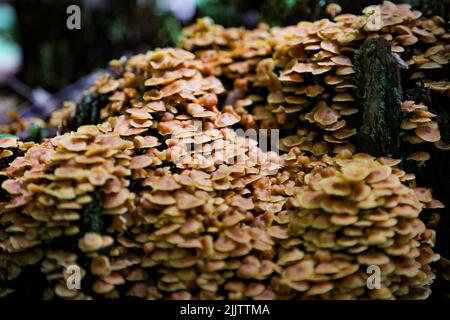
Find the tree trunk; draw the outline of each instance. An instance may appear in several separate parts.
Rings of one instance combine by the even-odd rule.
[[[360,147],[362,151],[376,156],[385,156],[400,157],[400,140],[399,135],[400,131],[402,90],[401,88],[399,67],[392,54],[390,45],[384,38],[371,38],[366,40],[356,53],[354,59],[354,63],[357,74],[358,97],[362,112],[361,126],[359,132],[359,137]]]

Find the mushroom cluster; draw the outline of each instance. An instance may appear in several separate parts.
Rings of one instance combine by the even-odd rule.
[[[13,135],[7,134],[0,138],[0,170],[3,170],[7,168],[13,160],[22,155],[30,148],[35,144],[32,142],[23,142],[18,140],[18,137]],[[0,201],[4,201],[8,199],[7,194],[0,189]],[[5,180],[4,176],[0,175],[0,184]]]
[[[406,119],[402,121],[401,125],[401,129],[406,130],[414,130],[412,135],[408,135],[403,138],[406,141],[413,144],[419,144],[425,142],[439,142],[441,138],[437,122],[432,119],[437,116],[429,111],[428,107],[423,104],[418,104],[413,101],[406,101],[402,103],[401,108],[402,111],[407,114]],[[435,144],[438,146],[440,144]]]
[[[15,137],[11,136],[6,136],[4,137],[0,137],[0,153],[1,169],[3,169],[7,167],[14,154],[14,151],[20,150],[25,148],[24,144],[20,141],[18,141]]]
[[[405,298],[410,299],[427,297],[431,291],[425,287],[435,278],[429,264],[440,257],[432,251],[435,240],[435,234],[433,230],[428,229],[418,216],[423,207],[434,208],[441,206],[439,202],[433,199],[429,191],[422,188],[407,188],[406,183],[413,178],[395,167],[398,161],[382,158],[378,159],[366,154],[356,154],[350,158],[328,158],[315,165],[312,170],[303,177],[305,184],[292,204],[298,210],[292,211],[289,228],[291,233],[299,235],[303,241],[302,245],[309,254],[314,257],[320,256],[318,260],[311,259],[309,265],[303,263],[288,268],[284,274],[285,279],[304,288],[306,296],[310,289],[327,298],[337,297],[341,298],[364,297],[375,299]],[[380,290],[368,290],[367,285],[368,274],[365,270],[370,266],[376,266],[380,268],[382,280]]]
[[[366,9],[363,16],[337,15],[334,21],[302,22],[296,26],[270,29],[264,24],[250,31],[239,28],[226,29],[205,18],[187,28],[180,48],[159,49],[131,57],[111,61],[112,73],[101,76],[87,93],[105,102],[93,117],[83,118],[77,128],[37,144],[20,142],[12,138],[0,138],[0,152],[7,161],[0,171],[5,198],[0,203],[0,297],[13,293],[14,285],[4,288],[31,266],[38,266],[47,283],[41,294],[45,299],[110,299],[125,298],[158,299],[394,299],[426,298],[434,276],[429,264],[439,257],[432,250],[435,234],[418,218],[422,209],[442,207],[426,188],[416,188],[413,175],[398,169],[399,160],[359,155],[351,139],[356,133],[349,120],[358,110],[351,78],[354,72],[351,55],[363,38],[381,34],[393,43],[393,51],[421,56],[421,50],[411,46],[414,38],[426,44],[447,39],[437,20],[419,20],[420,13],[388,3]],[[436,124],[425,106],[407,101],[402,105],[409,118],[402,123],[424,141],[438,141]],[[279,148],[283,154],[261,149],[254,139],[240,135],[235,129],[240,125],[249,128],[283,128]],[[52,115],[49,126],[62,127],[81,114],[72,102]],[[443,64],[449,45],[441,45],[419,59],[412,58],[406,63],[429,69],[424,59]],[[367,287],[367,265],[379,266],[381,274],[381,288],[373,290]],[[67,268],[80,267],[81,290],[69,289]]]
[[[5,232],[1,245],[6,253],[4,261],[11,278],[20,275],[21,268],[37,263],[51,286],[42,294],[46,299],[59,298],[79,299],[131,297],[153,299],[167,298],[176,299],[276,299],[299,298],[343,299],[360,298],[425,298],[428,292],[427,286],[434,277],[428,265],[438,257],[431,249],[434,244],[434,235],[417,217],[423,206],[435,207],[436,203],[427,189],[412,189],[401,183],[414,178],[393,167],[399,162],[389,159],[374,160],[371,156],[359,154],[345,158],[308,158],[297,148],[293,148],[285,163],[273,156],[264,156],[253,142],[239,149],[245,155],[231,164],[220,164],[211,171],[207,168],[176,168],[172,159],[136,167],[133,163],[141,145],[121,137],[116,130],[122,126],[110,118],[108,123],[81,127],[76,131],[54,138],[48,143],[31,147],[24,157],[17,158],[4,173],[10,177],[2,186],[13,198],[4,208],[1,222]],[[373,291],[366,288],[367,274],[363,268],[366,264],[380,266],[383,288]],[[80,291],[68,289],[66,269],[71,265],[80,265],[84,288]],[[259,153],[261,157],[249,162],[253,155]],[[132,184],[141,186],[134,193]],[[286,169],[275,172],[281,166]]]
[[[436,114],[430,112],[427,106],[422,103],[416,103],[413,101],[404,101],[401,106],[402,111],[405,116],[400,126],[403,132],[402,139],[408,143],[419,146],[424,143],[433,143],[436,148],[443,150],[449,150],[448,145],[444,143],[441,139],[438,123],[434,119],[436,118]],[[419,167],[423,166],[430,158],[430,154],[425,151],[416,151],[408,156],[407,160],[415,161]]]
[[[39,262],[50,286],[44,293],[44,298],[113,298],[128,296],[143,298],[182,297],[214,298],[218,289],[235,272],[247,278],[263,279],[273,273],[273,263],[268,259],[275,245],[266,227],[287,201],[281,194],[290,180],[287,172],[277,173],[283,160],[274,153],[261,152],[254,140],[239,136],[230,127],[240,120],[235,113],[217,110],[217,96],[223,89],[219,79],[205,78],[199,73],[192,55],[183,50],[166,49],[131,58],[124,67],[121,61],[112,62],[116,67],[135,71],[125,71],[119,80],[106,75],[90,90],[109,95],[110,102],[99,113],[106,120],[96,125],[85,125],[33,147],[22,157],[17,158],[2,172],[8,179],[1,185],[13,198],[2,206],[2,229],[6,230],[1,244],[18,276],[22,266],[15,262],[15,256],[26,256],[30,265]],[[68,289],[66,285],[66,270],[71,264],[80,266],[86,288],[80,292]],[[275,297],[274,292],[253,282],[247,290],[247,297]],[[262,264],[255,274],[240,262],[242,256],[249,256]],[[138,96],[139,81],[150,89]],[[246,297],[241,294],[234,293],[235,297]],[[150,65],[152,74],[146,74]]]
[[[274,67],[272,57],[274,46],[273,37],[269,28],[266,24],[259,24],[257,28],[252,30],[246,30],[242,28],[225,28],[216,24],[209,18],[201,18],[193,25],[189,26],[183,30],[183,37],[180,42],[179,46],[194,53],[204,66],[202,72],[219,76],[232,83],[226,104],[233,105],[233,109],[241,116],[240,122],[247,128],[261,127],[256,122],[265,122],[264,128],[275,128],[275,123],[269,119],[265,121],[264,110],[259,107],[259,115],[256,107],[253,111],[246,108],[257,102],[264,102],[267,87],[278,86],[277,76],[272,72]]]
[[[186,30],[181,46],[194,51],[198,57],[227,57],[214,65],[222,67],[221,75],[234,80],[233,88],[239,92],[230,102],[241,116],[242,124],[248,127],[281,128],[286,135],[299,134],[298,141],[304,139],[304,127],[312,130],[310,141],[321,143],[317,148],[337,153],[342,145],[351,148],[352,137],[356,135],[356,129],[350,125],[359,111],[356,101],[357,87],[353,80],[355,73],[352,57],[354,53],[366,38],[382,36],[391,43],[393,52],[412,88],[417,83],[422,82],[432,90],[445,94],[448,90],[448,82],[435,80],[443,66],[447,65],[450,54],[449,36],[444,27],[445,21],[441,18],[423,19],[420,12],[412,10],[409,4],[396,5],[387,1],[380,5],[367,7],[361,16],[346,14],[333,15],[333,20],[325,19],[314,22],[301,22],[294,26],[272,28],[268,36],[264,25],[243,35],[241,29],[228,29],[215,25],[209,20],[201,20]],[[246,34],[252,39],[254,34],[258,35],[257,41],[262,49],[258,54],[245,46],[253,41],[244,40]],[[225,71],[230,68],[241,68],[232,77]],[[248,60],[243,52],[247,52],[253,56]],[[290,138],[287,145],[281,144],[285,148],[289,148]],[[302,132],[294,132],[300,126]],[[217,43],[210,39],[220,39]]]

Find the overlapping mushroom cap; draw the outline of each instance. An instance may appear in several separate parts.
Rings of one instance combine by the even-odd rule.
[[[34,146],[34,142],[23,142],[19,140],[17,136],[10,135],[6,135],[0,138],[0,170],[3,170],[9,167],[12,162],[18,157],[23,155],[29,149]],[[4,201],[8,199],[8,194],[3,191],[0,194],[0,201]],[[0,183],[7,179],[7,176],[0,174]]]
[[[426,227],[419,217],[422,208],[440,206],[433,200],[430,191],[420,188],[415,189],[405,186],[411,177],[395,167],[396,162],[391,160],[377,159],[365,154],[357,154],[350,158],[329,158],[314,164],[314,168],[302,178],[306,184],[292,202],[295,211],[290,214],[289,231],[302,239],[302,245],[309,256],[308,264],[304,261],[289,267],[283,272],[284,280],[293,286],[301,285],[306,296],[313,295],[310,291],[317,292],[323,298],[349,298],[353,297],[383,299],[398,298],[402,299],[423,298],[429,296],[430,290],[426,287],[435,278],[429,264],[440,257],[432,251],[435,240],[435,233]],[[380,267],[381,274],[381,288],[377,290],[367,289],[368,266]]]
[[[425,143],[432,143],[437,148],[443,150],[449,150],[450,148],[442,139],[438,124],[435,120],[437,115],[429,111],[427,106],[421,103],[416,103],[413,101],[404,101],[401,106],[401,109],[404,115],[405,115],[400,127],[402,130],[402,138],[404,141],[417,147],[417,151],[410,154],[406,160],[415,161],[419,166],[423,166],[430,158],[430,154],[428,152],[420,150],[420,147]]]
[[[136,80],[151,88],[139,95],[132,82],[124,83],[126,75],[120,79],[105,77],[99,80],[93,90],[110,95],[111,102],[100,112],[105,121],[97,125],[87,125],[33,147],[22,157],[16,159],[3,173],[9,178],[1,185],[13,198],[2,206],[2,227],[5,231],[1,245],[10,258],[8,268],[16,270],[10,278],[18,276],[22,265],[16,262],[16,256],[27,256],[29,265],[39,263],[51,287],[44,292],[44,297],[79,298],[133,296],[142,298],[183,297],[189,296],[207,298],[218,297],[214,288],[225,284],[226,274],[240,267],[240,257],[249,255],[264,262],[261,270],[252,275],[259,278],[268,276],[273,272],[272,263],[265,257],[274,244],[264,226],[271,223],[271,215],[281,211],[286,199],[280,195],[289,179],[287,173],[276,175],[282,161],[276,154],[262,152],[255,141],[238,135],[230,127],[240,120],[235,113],[218,111],[216,92],[223,90],[220,81],[214,78],[203,78],[196,68],[196,62],[187,51],[167,49],[132,58],[127,67],[136,69]],[[69,290],[65,285],[65,268],[73,264],[81,266],[85,289],[79,292]],[[248,296],[274,297],[275,293],[254,283],[249,288]],[[153,72],[146,76],[147,68]]]
[[[439,142],[441,138],[437,122],[432,120],[436,115],[428,111],[428,107],[423,104],[417,104],[412,101],[406,101],[402,103],[401,110],[407,114],[407,119],[404,120],[401,125],[401,129],[406,130],[414,130],[414,134],[404,137],[404,140],[414,144],[418,144],[424,142]]]
[[[11,277],[19,276],[20,268],[39,262],[51,286],[44,294],[44,298],[117,298],[121,297],[189,299],[246,298],[264,299],[289,298],[425,298],[428,292],[427,286],[433,277],[428,265],[438,257],[430,249],[434,244],[434,235],[417,217],[424,204],[434,206],[432,197],[426,189],[419,189],[415,192],[400,182],[412,178],[403,172],[391,167],[399,162],[388,160],[376,160],[367,155],[333,159],[325,156],[319,161],[311,161],[296,148],[287,156],[286,171],[273,172],[279,163],[268,157],[230,164],[221,164],[209,173],[209,168],[181,169],[158,162],[135,166],[136,144],[119,135],[109,122],[96,126],[82,126],[75,132],[54,138],[51,142],[31,148],[23,158],[17,158],[6,172],[10,176],[16,176],[4,182],[4,188],[13,195],[13,200],[6,205],[2,218],[5,234],[2,246],[7,253]],[[84,289],[80,291],[68,290],[65,284],[65,268],[74,263],[82,267]],[[382,270],[382,291],[367,290],[364,265],[379,265]],[[247,156],[258,151],[254,143],[242,150]],[[142,186],[133,191],[131,184]]]
[[[386,3],[380,7],[367,8],[363,16],[337,15],[334,22],[326,20],[273,30],[262,24],[256,30],[226,29],[205,18],[187,29],[180,49],[159,49],[135,56],[112,61],[112,73],[101,77],[88,92],[107,102],[98,113],[99,123],[91,123],[36,145],[3,139],[0,151],[6,158],[18,145],[25,153],[11,159],[1,172],[8,198],[0,204],[0,279],[6,282],[19,277],[22,270],[37,264],[49,283],[43,298],[89,299],[96,298],[192,299],[397,298],[425,298],[433,275],[428,265],[438,257],[433,253],[434,235],[417,217],[422,209],[440,206],[427,189],[411,189],[406,184],[414,177],[394,167],[399,161],[354,154],[357,150],[350,140],[356,133],[347,120],[358,111],[354,97],[352,53],[365,37],[381,34],[393,42],[393,52],[420,55],[419,49],[408,49],[416,39],[426,44],[448,38],[439,26],[440,20],[418,20],[420,15],[407,7]],[[249,128],[283,128],[286,133],[280,143],[283,156],[261,150],[254,140],[240,136],[233,130],[239,123]],[[403,124],[424,141],[437,141],[433,115],[420,105],[405,101],[403,107],[413,109]],[[426,70],[445,61],[449,45],[439,44],[417,59],[407,60],[412,69],[417,65]],[[378,264],[382,271],[382,290],[370,291],[366,286],[365,265]],[[83,278],[81,291],[71,290],[66,287],[66,267],[78,264]],[[50,125],[56,127],[70,120],[77,107],[69,103],[52,117]],[[223,106],[219,102],[226,89],[232,92]],[[412,78],[421,78],[427,71],[417,71]],[[12,290],[1,287],[0,295],[10,294]],[[233,88],[224,88],[228,79],[233,80]],[[429,86],[443,86],[430,81]],[[381,10],[381,21],[375,15]]]
[[[296,134],[294,129],[299,126],[310,128],[314,133],[313,143],[320,143],[320,149],[338,153],[342,145],[349,149],[357,130],[350,126],[359,110],[356,100],[356,85],[352,80],[355,74],[352,58],[354,53],[365,39],[371,37],[382,36],[392,44],[392,51],[401,67],[408,69],[402,71],[409,80],[412,88],[416,82],[424,82],[431,90],[444,94],[448,91],[448,83],[436,79],[435,73],[446,65],[450,56],[449,35],[444,28],[444,22],[441,18],[423,19],[419,11],[413,11],[408,4],[396,5],[387,1],[380,5],[367,7],[360,16],[349,14],[339,14],[339,8],[330,7],[333,20],[324,19],[313,22],[301,22],[294,26],[272,28],[268,36],[263,26],[242,35],[242,29],[225,29],[214,24],[209,20],[200,20],[197,24],[186,29],[185,37],[181,42],[182,47],[192,49],[200,58],[207,50],[208,56],[229,57],[221,60],[222,72],[215,73],[234,80],[234,88],[238,93],[230,101],[237,113],[241,115],[241,123],[247,127],[262,128],[280,128],[285,135]],[[268,49],[247,59],[236,47],[237,42],[251,53],[245,44],[254,42],[244,39],[246,35],[253,39],[250,34],[257,34],[260,47]],[[196,45],[200,39],[212,39],[216,38],[224,40],[216,45],[209,41]],[[231,76],[225,71],[233,66],[240,69],[239,76],[235,75]],[[282,147],[289,148],[282,140]],[[304,139],[301,132],[298,140]],[[247,60],[256,61],[249,65]]]

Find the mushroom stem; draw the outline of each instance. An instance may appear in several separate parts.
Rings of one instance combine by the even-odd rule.
[[[363,152],[378,156],[388,155],[394,157],[398,157],[400,149],[400,141],[399,136],[400,130],[401,112],[400,108],[402,96],[399,67],[392,54],[389,42],[382,38],[369,38],[362,45],[356,53],[354,59],[355,67],[357,74],[356,80],[359,88],[358,97],[360,105],[362,109],[362,118],[359,136],[360,146]]]

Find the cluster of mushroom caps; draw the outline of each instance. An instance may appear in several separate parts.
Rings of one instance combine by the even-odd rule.
[[[422,103],[416,103],[413,101],[404,101],[401,106],[401,111],[406,115],[400,126],[403,132],[402,139],[403,140],[414,145],[419,145],[426,142],[433,143],[436,148],[443,150],[450,150],[449,144],[444,143],[441,139],[438,123],[433,119],[436,118],[436,114],[430,112],[427,106]],[[408,156],[408,160],[415,161],[419,167],[424,165],[426,161],[430,159],[430,153],[423,151],[416,151]]]
[[[357,85],[352,81],[355,75],[352,56],[366,38],[381,36],[389,41],[400,65],[404,68],[402,72],[412,88],[417,83],[424,83],[426,87],[441,94],[448,94],[450,87],[447,81],[436,80],[436,73],[448,64],[450,56],[449,33],[444,29],[445,21],[439,17],[428,19],[422,18],[420,12],[412,10],[409,4],[397,5],[387,1],[380,5],[367,7],[361,16],[350,14],[335,14],[340,11],[333,4],[333,20],[325,19],[313,22],[300,22],[294,26],[271,28],[268,33],[266,25],[260,25],[257,29],[246,32],[236,28],[228,29],[215,25],[208,19],[199,20],[196,25],[187,28],[181,46],[193,52],[206,64],[214,64],[215,75],[220,73],[234,80],[234,88],[238,93],[233,103],[236,111],[242,115],[241,122],[245,127],[264,128],[283,128],[298,136],[298,145],[314,136],[304,151],[312,151],[310,147],[317,143],[316,150],[338,153],[342,148],[351,148],[357,130],[349,125],[360,111],[355,100]],[[294,131],[299,127],[314,128],[313,132],[305,138],[303,128],[300,133]],[[282,147],[291,148],[293,137],[286,142],[282,141]],[[439,141],[438,148],[447,146],[443,141]],[[236,71],[230,77],[230,70]],[[257,52],[254,47],[262,48]]]
[[[351,157],[321,159],[324,163],[316,164],[312,170],[303,177],[305,185],[292,204],[298,209],[291,218],[289,227],[292,234],[302,235],[304,248],[309,252],[322,253],[320,264],[315,266],[318,281],[329,281],[321,283],[319,287],[325,292],[335,287],[340,299],[367,294],[365,288],[367,276],[360,268],[364,265],[372,265],[379,266],[383,275],[381,288],[367,292],[369,297],[375,299],[389,299],[395,297],[411,299],[428,297],[429,291],[425,286],[435,277],[428,264],[439,259],[439,255],[433,253],[432,248],[435,241],[435,233],[427,227],[418,217],[422,208],[435,208],[443,206],[440,202],[433,199],[430,191],[424,188],[409,188],[404,184],[413,177],[395,167],[400,161],[387,158],[375,158],[366,154],[356,154]],[[337,280],[337,285],[329,280]]]
[[[203,21],[188,29],[192,37],[184,40],[184,46],[192,45],[195,55],[182,49],[160,49],[126,59],[112,61],[113,73],[100,78],[90,90],[91,94],[103,95],[110,101],[100,112],[100,123],[87,125],[37,144],[30,144],[1,171],[3,189],[8,197],[0,206],[0,296],[12,294],[14,287],[5,287],[33,265],[38,265],[48,285],[42,294],[45,299],[111,299],[128,297],[147,299],[407,299],[427,297],[434,276],[429,265],[439,257],[433,250],[435,234],[418,218],[422,209],[442,207],[427,189],[415,187],[414,176],[397,168],[398,161],[359,154],[347,139],[352,131],[340,117],[357,111],[356,106],[332,105],[323,96],[333,91],[312,84],[296,88],[293,83],[302,83],[303,76],[296,71],[274,74],[290,54],[299,59],[304,53],[304,42],[286,41],[285,45],[276,44],[293,30],[301,38],[315,38],[308,45],[317,46],[317,36],[332,22],[302,23],[297,27],[270,30],[264,26],[253,31],[226,29]],[[240,123],[255,127],[269,119],[262,127],[284,127],[283,116],[287,110],[316,126],[315,130],[298,127],[297,133],[282,140],[282,155],[261,150],[255,140],[238,135],[234,129]],[[221,107],[218,96],[227,92],[219,77],[234,80],[234,86],[249,93],[258,87],[269,92],[267,97],[248,95],[234,104]],[[317,76],[316,63],[329,58],[340,63],[321,65],[325,69],[349,72],[351,68],[342,51],[314,62],[300,62],[296,69],[310,66]],[[82,279],[81,290],[69,289],[67,268],[73,265],[80,267]],[[367,286],[369,264],[380,268],[381,288],[373,290]],[[349,80],[343,74],[334,76],[340,97],[348,98]],[[310,104],[301,99],[302,95],[321,97],[309,113],[301,113]],[[53,117],[53,121],[64,121],[74,106],[69,104]],[[243,113],[242,108],[267,98],[262,108]],[[1,140],[1,153],[17,145],[9,138]],[[327,129],[332,132],[321,142],[318,131]],[[354,18],[348,17],[339,26],[353,23]],[[327,145],[339,140],[333,151]],[[235,50],[240,42],[243,46],[238,55]],[[229,50],[215,50],[208,47],[225,47]],[[197,39],[198,28],[206,32]],[[260,118],[267,110],[270,118]]]
[[[439,130],[438,123],[432,119],[436,117],[436,114],[431,113],[428,108],[428,107],[421,103],[416,103],[413,101],[404,101],[401,106],[401,110],[407,115],[401,124],[401,129],[405,130],[405,132],[413,132],[413,135],[405,135],[403,139],[413,144],[418,144],[426,142],[431,142],[438,148],[444,150],[449,150],[450,148],[441,141],[441,136]]]

